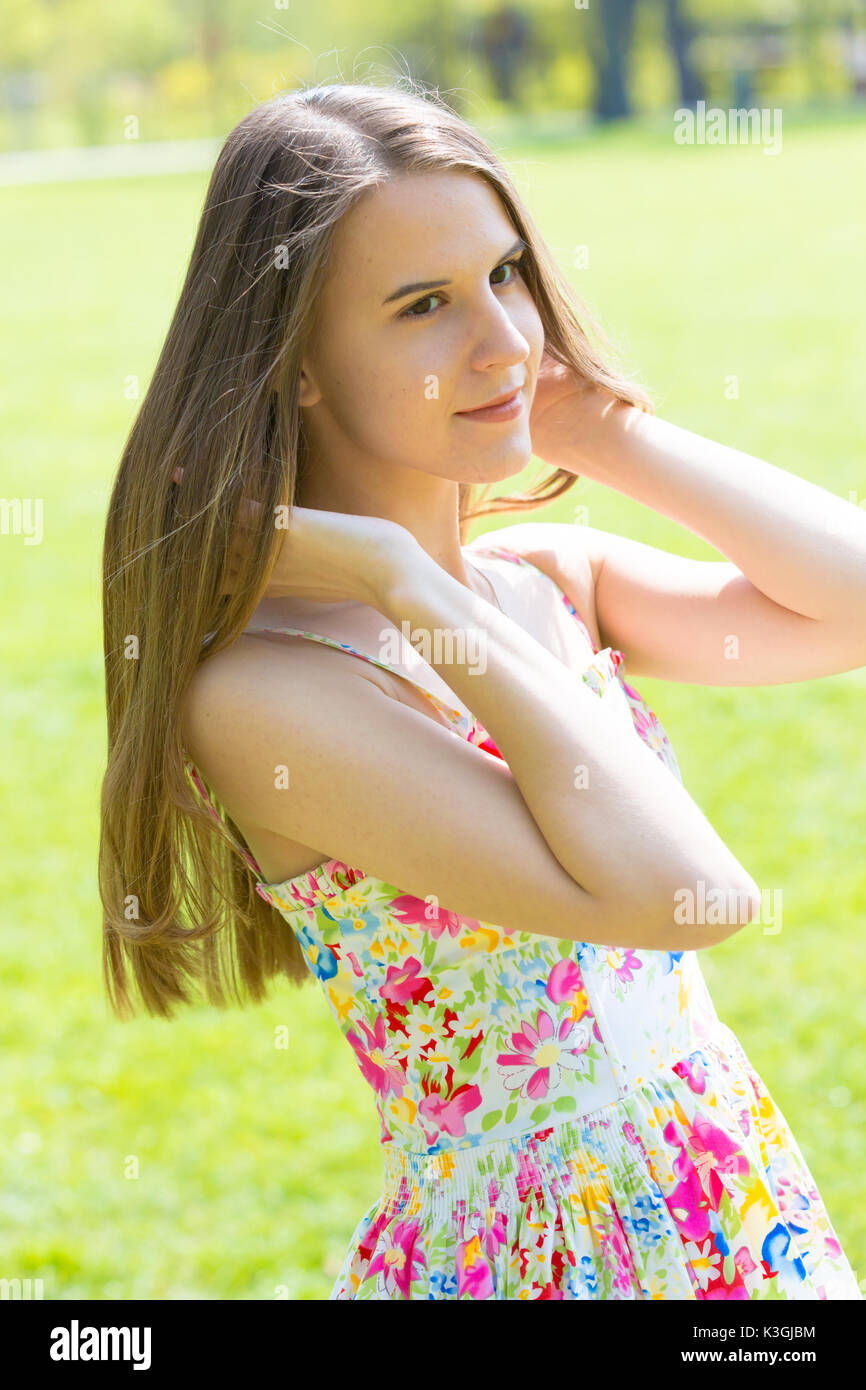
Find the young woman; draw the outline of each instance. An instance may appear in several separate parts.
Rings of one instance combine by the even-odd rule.
[[[810,680],[866,664],[866,517],[813,484],[657,419],[646,395],[607,366],[504,168],[484,142],[436,99],[403,90],[333,84],[277,98],[251,111],[228,137],[212,176],[185,283],[153,380],[126,445],[106,521],[104,614],[109,737],[100,868],[108,994],[119,1017],[131,1013],[130,975],[148,1012],[167,1016],[198,981],[211,1003],[260,999],[274,974],[317,980],[377,1102],[385,1169],[382,1197],[360,1218],[331,1298],[858,1299],[860,1292],[799,1147],[731,1030],[717,1018],[696,954],[738,932],[760,913],[760,890],[685,790],[665,731],[621,671],[713,686]],[[729,559],[697,563],[584,526],[522,523],[465,545],[469,518],[541,504],[565,492],[583,473],[688,525]],[[521,471],[534,453],[554,469],[536,491],[490,502],[486,490]]]

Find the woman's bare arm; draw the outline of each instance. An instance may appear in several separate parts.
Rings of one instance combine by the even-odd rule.
[[[420,551],[380,591],[376,608],[392,620],[432,634],[482,629],[485,670],[465,658],[469,648],[429,645],[424,655],[489,730],[508,766],[429,718],[392,699],[355,668],[360,662],[333,649],[288,639],[288,649],[245,638],[199,669],[187,696],[185,744],[235,819],[311,845],[444,909],[518,931],[641,949],[697,949],[716,944],[743,926],[755,907],[758,889],[677,780],[581,680],[517,624],[485,604]],[[697,893],[701,879],[707,888],[741,895],[749,909],[724,926],[676,923],[674,893],[685,888]],[[279,769],[288,770],[288,786],[280,785]]]
[[[678,890],[697,890],[697,885],[759,895],[758,889],[683,786],[581,678],[515,622],[482,601],[422,554],[422,563],[403,565],[381,594],[382,610],[396,624],[407,620],[412,631],[428,635],[424,655],[492,735],[550,849],[575,882],[598,899],[671,912]],[[483,634],[484,672],[465,658],[470,644],[435,642],[436,634],[465,632],[474,626]]]

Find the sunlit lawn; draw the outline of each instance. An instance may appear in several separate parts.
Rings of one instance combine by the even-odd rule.
[[[276,986],[267,1005],[234,1013],[203,1009],[172,1021],[113,1022],[103,999],[99,968],[100,920],[95,878],[98,792],[105,756],[99,578],[106,493],[136,404],[123,394],[131,377],[145,389],[180,287],[206,175],[7,189],[0,242],[4,299],[2,495],[44,498],[44,540],[37,547],[3,536],[5,679],[2,692],[4,864],[0,1033],[0,1276],[43,1277],[46,1298],[251,1298],[326,1297],[356,1220],[379,1191],[378,1129],[372,1099],[317,987]],[[579,147],[512,150],[517,175],[554,250],[656,397],[660,414],[815,480],[840,495],[866,498],[866,462],[862,456],[863,276],[862,125],[789,132],[778,158],[754,148],[679,148],[663,137],[610,132]],[[687,787],[763,889],[783,889],[783,931],[748,930],[700,958],[721,1017],[734,1029],[792,1126],[853,1266],[866,1278],[863,938],[866,913],[863,714],[866,671],[806,684],[737,691],[640,682],[673,738]],[[587,483],[535,519],[570,520],[586,504],[590,523],[694,556],[713,556],[703,541],[632,501]],[[274,1047],[274,1029],[289,1026],[289,1050]],[[589,268],[573,268],[579,246],[589,247]]]

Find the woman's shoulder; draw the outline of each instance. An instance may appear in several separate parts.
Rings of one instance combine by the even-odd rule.
[[[305,638],[303,633],[243,632],[230,643],[208,655],[197,666],[182,697],[180,708],[180,728],[183,745],[195,761],[196,747],[205,742],[205,727],[219,711],[220,721],[227,716],[241,719],[254,700],[260,705],[271,696],[285,708],[296,690],[300,699],[310,687],[310,679],[327,681],[329,689],[336,690],[342,682],[350,683],[355,676],[380,684],[376,670],[363,662],[349,660],[339,648]]]
[[[256,742],[268,738],[269,710],[273,713],[275,725],[295,709],[299,715],[314,702],[313,693],[326,685],[333,692],[350,672],[338,662],[340,653],[309,641],[295,640],[293,634],[255,634],[246,632],[198,664],[181,703],[180,727],[184,753],[208,786],[217,791],[247,845],[264,882],[280,882],[313,869],[330,857],[302,840],[260,825],[254,809],[240,790],[247,783],[251,753],[248,734],[253,727],[258,731]],[[347,714],[352,695],[347,691]]]

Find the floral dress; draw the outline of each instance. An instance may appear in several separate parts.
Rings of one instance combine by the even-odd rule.
[[[377,1107],[384,1167],[382,1193],[359,1220],[329,1298],[336,1300],[437,1299],[711,1300],[863,1298],[808,1167],[783,1115],[729,1027],[718,1019],[695,953],[608,947],[519,931],[458,915],[335,859],[280,883],[256,882],[257,890],[293,931]],[[562,621],[586,644],[582,678],[601,698],[615,703],[625,721],[681,782],[676,758],[659,720],[621,674],[624,654],[608,647],[599,652],[565,592],[517,553],[474,543],[467,553],[532,569]],[[411,681],[455,733],[500,758],[495,742],[473,716]],[[274,630],[323,642],[395,671],[345,643],[292,627]],[[190,776],[209,805],[206,788],[190,762]]]

